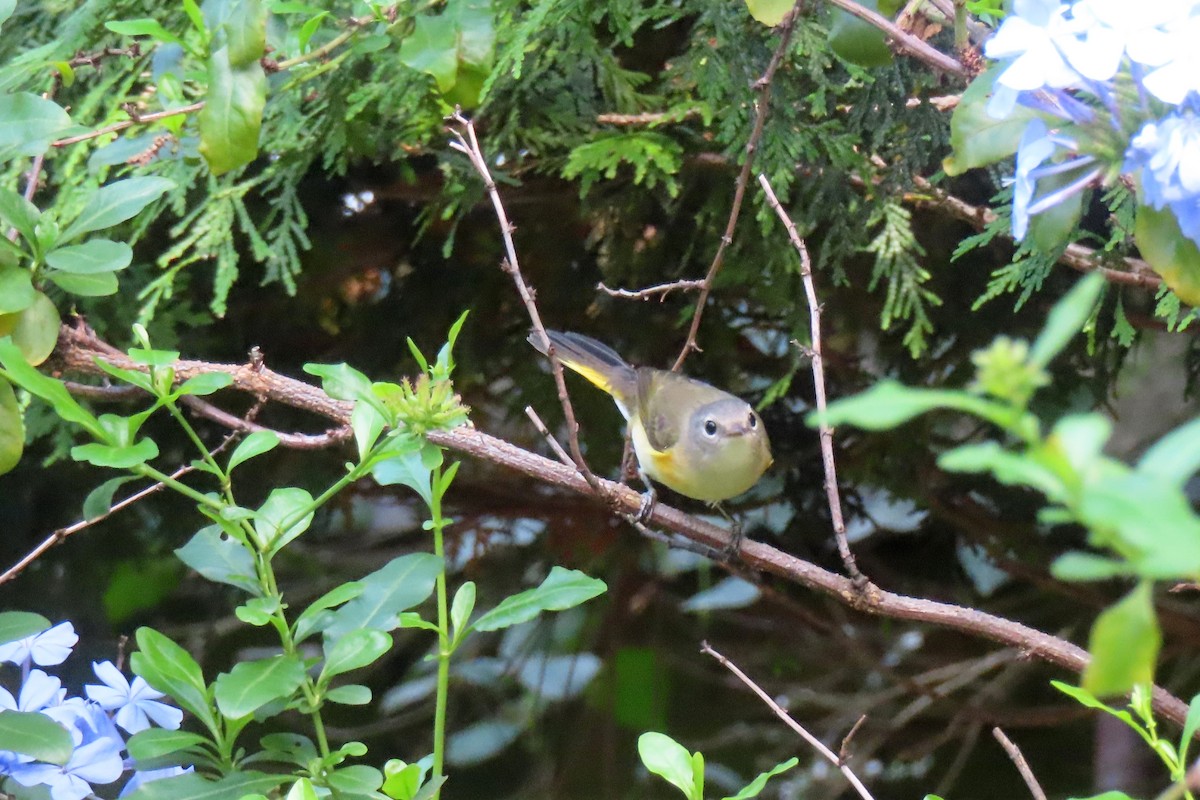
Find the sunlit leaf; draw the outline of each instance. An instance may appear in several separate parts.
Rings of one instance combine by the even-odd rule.
[[[747,9],[753,18],[759,22],[769,27],[774,27],[780,24],[787,13],[796,4],[791,0],[746,0]]]
[[[482,615],[471,627],[480,631],[496,630],[525,622],[548,610],[559,611],[579,605],[603,593],[607,588],[603,581],[590,577],[581,572],[554,566],[547,577],[538,587],[524,591],[506,598],[494,608]]]
[[[1095,622],[1089,638],[1089,649],[1092,659],[1084,671],[1081,684],[1096,696],[1124,695],[1136,685],[1152,683],[1158,654],[1161,644],[1161,635],[1154,612],[1151,582],[1143,582],[1122,600],[1102,613]]]
[[[691,753],[668,736],[655,732],[645,732],[638,738],[638,753],[644,765],[650,772],[663,778],[676,787],[690,800],[699,800],[702,796],[702,787],[698,787],[694,778]]]

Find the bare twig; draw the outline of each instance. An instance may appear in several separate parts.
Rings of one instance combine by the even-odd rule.
[[[198,397],[189,395],[181,398],[181,402],[197,414],[214,421],[231,430],[242,433],[269,430],[278,437],[280,445],[291,449],[304,450],[324,449],[337,446],[352,439],[353,431],[348,423],[321,434],[288,433],[276,430],[223,410]]]
[[[550,360],[559,398],[567,425],[569,447],[576,468],[596,493],[603,497],[598,480],[586,463],[579,445],[578,426],[567,390],[562,365],[547,334],[534,298],[534,293],[527,284],[521,272],[512,236],[514,227],[509,221],[498,191],[478,142],[473,123],[458,110],[451,118],[462,130],[450,129],[453,140],[450,147],[466,155],[483,180],[498,219],[506,251],[506,258],[501,267],[510,274],[529,315],[532,326]]]
[[[811,360],[817,410],[823,416],[827,406],[826,389],[821,340],[821,308],[817,298],[810,259],[805,243],[799,235],[795,225],[780,203],[765,175],[759,174],[758,180],[772,209],[776,212],[786,229],[790,240],[800,256],[802,278],[810,312]],[[822,420],[819,425],[819,436],[825,479],[825,488],[838,550],[847,574],[857,586],[865,586],[867,580],[858,569],[855,558],[849,547],[838,486],[832,442],[832,428]]]
[[[680,122],[700,115],[700,109],[688,109],[681,112],[646,112],[634,114],[604,113],[597,115],[597,123],[626,126],[643,125],[652,125],[670,122]]]
[[[64,542],[67,538],[88,528],[106,519],[113,514],[136,503],[163,488],[166,484],[159,482],[145,488],[112,505],[107,511],[96,517],[80,521],[54,531],[23,557],[0,575],[0,585],[4,584],[20,575],[30,565],[50,549]],[[178,479],[195,469],[192,465],[185,465],[170,475],[171,479]]]
[[[575,465],[570,456],[562,447],[554,437],[536,412],[531,406],[527,406],[524,411],[538,431],[547,442],[562,463],[569,466]]]
[[[51,144],[55,147],[62,147],[123,130],[132,126],[183,114],[188,114],[201,110],[206,104],[202,101],[185,106],[146,114],[139,114],[128,105],[125,110],[130,115],[130,119],[115,123],[85,134],[78,135],[57,140]]]
[[[992,729],[993,735],[1004,749],[1016,767],[1035,800],[1047,800],[1047,797],[1020,750],[1004,733],[998,726]]]
[[[649,300],[657,297],[661,303],[672,292],[677,290],[688,291],[704,289],[705,284],[704,280],[680,280],[653,286],[638,290],[612,289],[601,282],[597,284],[596,288],[612,297],[627,299]]]
[[[711,647],[708,643],[704,641],[700,651],[713,657],[748,687],[786,724],[791,728],[823,757],[838,768],[864,800],[874,800],[868,790],[843,760],[797,722],[760,687],[727,658]]]
[[[1029,656],[1080,674],[1091,660],[1084,648],[1015,621],[967,607],[889,592],[871,584],[860,590],[851,580],[766,544],[745,539],[740,547],[740,561],[749,569],[769,574],[827,595],[860,612],[897,619],[921,622],[1005,644]],[[341,424],[348,423],[353,404],[328,397],[319,387],[276,373],[260,364],[221,364],[181,359],[172,365],[178,382],[200,374],[223,373],[232,376],[231,389],[308,411]],[[594,495],[595,491],[574,467],[558,463],[467,426],[447,430],[431,430],[426,436],[431,443],[486,461],[575,493]],[[55,353],[55,368],[92,375],[102,374],[97,360],[125,369],[146,372],[147,368],[108,346],[86,328],[63,325]],[[648,522],[711,548],[721,549],[729,545],[729,531],[660,502],[653,507]],[[1182,700],[1158,686],[1152,692],[1154,710],[1162,717],[1182,726],[1189,710]],[[633,514],[641,507],[641,495],[630,487],[597,478],[603,492],[620,511]]]
[[[839,750],[838,756],[839,762],[843,763],[849,760],[849,745],[855,734],[865,722],[867,718],[867,714],[862,714],[843,738]]]
[[[700,349],[697,342],[699,328],[715,277],[722,267],[726,249],[732,242],[758,145],[761,139],[768,114],[770,89],[775,74],[789,48],[795,24],[804,0],[797,1],[778,26],[780,40],[762,76],[754,85],[757,90],[755,122],[746,144],[744,162],[735,183],[735,189],[729,218],[715,256],[703,280],[685,343],[672,367],[672,371],[679,371],[690,352]]]

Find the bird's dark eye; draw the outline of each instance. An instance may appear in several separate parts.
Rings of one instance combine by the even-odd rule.
[[[709,436],[715,436],[717,432],[718,428],[717,424],[713,420],[709,419],[704,424],[704,429],[705,433]]]
[[[749,428],[754,429],[757,427],[757,416],[752,412],[749,416],[748,422]]]

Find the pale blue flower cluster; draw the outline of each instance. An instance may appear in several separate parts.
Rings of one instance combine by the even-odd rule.
[[[1200,0],[1013,0],[1013,11],[983,48],[987,57],[1005,62],[986,110],[994,119],[1008,118],[1019,104],[1041,114],[1029,123],[1018,149],[1013,204],[1013,235],[1023,239],[1031,217],[1094,183],[1099,176],[1124,171],[1140,180],[1141,201],[1159,210],[1169,206],[1185,235],[1200,245],[1200,39]],[[1120,153],[1088,152],[1101,137],[1080,135],[1100,124],[1109,127],[1122,144]],[[1036,197],[1038,180],[1060,174],[1053,190]]]
[[[20,666],[22,679],[16,696],[0,686],[0,708],[45,714],[68,730],[75,749],[65,765],[46,764],[12,751],[0,751],[0,780],[6,777],[25,787],[45,786],[54,800],[80,800],[93,794],[92,786],[114,784],[132,769],[132,761],[124,756],[126,745],[121,730],[131,734],[151,727],[151,722],[165,729],[177,729],[182,721],[182,711],[159,701],[164,696],[151,688],[138,676],[130,683],[110,661],[93,663],[93,669],[101,684],[84,686],[87,699],[68,696],[59,679],[36,667],[61,665],[79,639],[70,622],[64,622],[36,635],[0,646],[0,661]],[[180,768],[134,774],[122,789],[122,798],[149,779],[182,773]]]

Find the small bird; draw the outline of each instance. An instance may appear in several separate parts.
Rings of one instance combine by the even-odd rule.
[[[743,400],[703,382],[668,371],[630,365],[612,349],[596,340],[578,333],[546,331],[560,361],[612,396],[628,423],[634,450],[644,479],[648,477],[684,496],[714,504],[741,494],[754,485],[772,462],[767,433],[759,415]],[[536,330],[528,339],[539,352],[547,353]],[[650,511],[645,502],[642,513]]]

